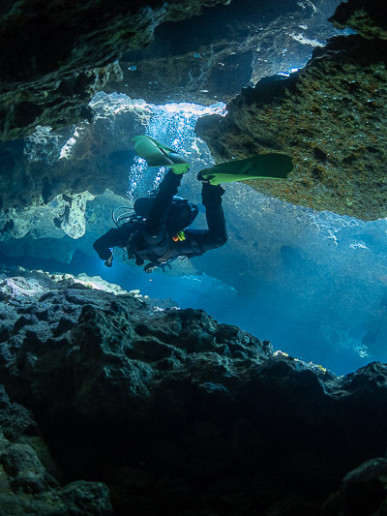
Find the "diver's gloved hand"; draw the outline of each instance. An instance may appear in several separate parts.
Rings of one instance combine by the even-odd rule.
[[[158,268],[158,265],[152,263],[148,263],[144,268],[143,270],[148,274],[154,271],[154,270]]]
[[[202,171],[200,171],[197,175],[197,180],[204,183],[210,183],[211,176],[206,176],[202,175]],[[205,168],[204,171],[206,170]]]
[[[113,257],[113,255],[111,255],[104,263],[105,266],[108,267],[112,267]]]

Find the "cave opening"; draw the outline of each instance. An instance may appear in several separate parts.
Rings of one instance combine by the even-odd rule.
[[[387,295],[387,173],[387,19],[380,0],[280,0],[228,0],[47,2],[40,0],[5,2],[0,12],[0,44],[3,51],[0,76],[0,515],[29,514],[42,516],[164,516],[346,516],[386,513]],[[163,220],[170,248],[193,242],[197,252],[151,256],[155,225],[143,221],[149,201],[168,184],[177,187],[179,195],[193,204],[177,199]],[[94,242],[125,222],[135,231],[124,241],[99,248]],[[181,210],[191,229],[168,226],[171,212]],[[193,231],[208,228],[210,220],[217,231],[206,241]],[[142,215],[134,213],[134,203],[145,196]],[[202,184],[222,173],[222,186]],[[142,152],[140,142],[152,149],[151,158]],[[227,231],[226,240],[220,206],[224,209]]]

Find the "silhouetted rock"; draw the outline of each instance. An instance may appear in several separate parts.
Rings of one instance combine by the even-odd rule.
[[[39,432],[39,428],[32,418],[30,412],[20,405],[11,401],[1,383],[0,386],[0,504],[2,516],[11,516],[26,514],[41,516],[64,515],[92,515],[107,516],[112,514],[108,488],[103,483],[87,482],[80,480],[61,486],[55,477],[61,477],[61,472],[50,455],[46,445]]]
[[[381,515],[385,514],[387,507],[386,491],[387,475],[387,459],[379,457],[367,461],[346,475],[340,485],[340,490],[329,498],[323,507],[322,516],[354,516]]]
[[[0,345],[0,378],[15,399],[32,409],[43,431],[51,452],[69,480],[92,480],[109,484],[116,514],[207,514],[317,514],[330,494],[336,491],[342,478],[360,463],[383,455],[386,443],[387,422],[383,413],[387,398],[387,365],[373,363],[347,376],[337,377],[322,368],[273,351],[270,345],[233,326],[218,323],[201,310],[153,309],[137,291],[131,294],[103,283],[97,278],[63,276],[20,271],[3,277],[0,289],[8,307],[2,313],[2,322],[8,333]],[[29,480],[36,492],[49,487],[51,479],[45,475],[31,450],[23,444],[9,450],[4,459],[10,465],[20,461],[35,472]],[[341,490],[345,494],[331,496],[324,509],[335,507],[364,475],[356,473],[346,477]],[[356,490],[363,506],[373,491],[366,486],[362,491]],[[10,480],[25,479],[24,469]],[[96,486],[92,498],[104,497]],[[4,392],[0,401],[8,403]]]
[[[347,2],[343,2],[339,5],[334,14],[330,19],[333,24],[340,29],[349,27],[357,32],[363,37],[367,39],[379,38],[387,40],[387,11],[384,4],[378,0],[371,0],[366,2],[363,0],[348,0]]]

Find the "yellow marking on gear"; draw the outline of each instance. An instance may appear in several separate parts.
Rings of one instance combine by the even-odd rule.
[[[186,239],[186,236],[183,230],[178,232],[172,237],[172,238],[174,242],[183,241]]]

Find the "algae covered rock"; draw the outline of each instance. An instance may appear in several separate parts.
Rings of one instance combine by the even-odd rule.
[[[246,88],[228,107],[228,115],[224,118],[217,116],[199,119],[196,129],[198,135],[205,139],[218,162],[246,158],[256,153],[279,151],[293,156],[294,168],[287,181],[261,180],[251,180],[247,182],[252,187],[290,202],[320,210],[327,210],[365,220],[379,219],[387,216],[386,132],[385,125],[387,98],[386,42],[381,40],[365,40],[359,36],[332,38],[325,48],[316,49],[310,62],[301,70],[287,78],[278,76],[261,80],[255,88]]]
[[[379,38],[387,41],[387,12],[384,4],[378,0],[372,0],[365,2],[362,0],[350,0],[347,2],[342,2],[337,8],[330,20],[335,26],[341,29],[347,27],[349,27],[357,32],[363,37],[369,39]]]

